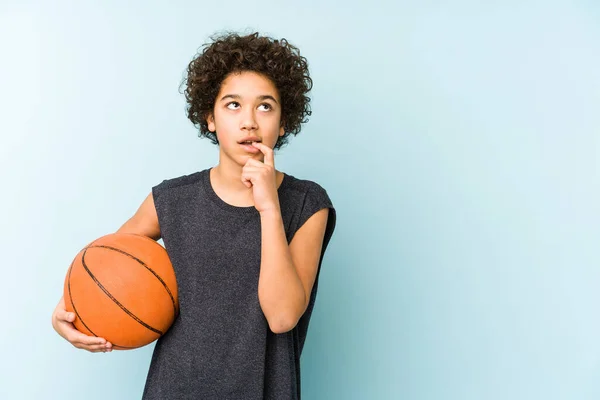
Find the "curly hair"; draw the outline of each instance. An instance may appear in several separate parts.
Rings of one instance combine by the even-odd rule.
[[[302,123],[306,123],[311,114],[310,99],[307,94],[312,88],[313,82],[309,75],[308,63],[305,57],[301,56],[298,48],[292,45],[285,39],[278,40],[265,36],[260,36],[258,32],[243,36],[234,32],[211,36],[212,42],[204,44],[202,50],[197,53],[187,67],[187,76],[182,83],[186,85],[184,92],[187,104],[186,110],[188,118],[199,130],[198,137],[207,137],[215,144],[219,143],[215,132],[209,131],[207,119],[214,109],[216,99],[224,79],[232,73],[251,71],[261,74],[273,82],[279,93],[281,104],[281,124],[284,128],[284,135],[278,138],[274,149],[278,149],[287,144],[290,135],[296,135],[300,132]]]

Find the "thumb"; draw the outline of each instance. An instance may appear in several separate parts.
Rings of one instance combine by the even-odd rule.
[[[75,317],[74,313],[69,312],[65,312],[64,316],[64,320],[68,322],[74,322],[72,321],[76,318]]]

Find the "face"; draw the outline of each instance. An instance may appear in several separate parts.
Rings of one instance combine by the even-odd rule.
[[[209,131],[216,132],[219,143],[221,157],[226,156],[243,166],[249,157],[263,160],[263,154],[258,149],[251,145],[245,145],[238,143],[248,137],[255,137],[254,141],[259,141],[273,149],[278,138],[284,134],[284,129],[281,123],[281,101],[277,90],[272,81],[260,74],[253,72],[245,71],[245,72],[230,74],[222,83],[220,91],[216,98],[213,113],[207,119]]]

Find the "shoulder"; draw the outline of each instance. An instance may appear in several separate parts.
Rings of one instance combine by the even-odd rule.
[[[285,198],[287,202],[294,203],[301,206],[310,205],[310,208],[314,207],[319,208],[333,208],[333,204],[330,196],[327,190],[319,183],[313,180],[303,178],[299,178],[289,174],[286,174],[282,187],[281,195]]]
[[[286,173],[285,180],[281,185],[285,185],[284,190],[292,192],[305,195],[309,194],[313,196],[321,196],[328,197],[328,193],[326,189],[320,184],[312,180],[300,178],[294,176]]]
[[[288,242],[291,242],[297,231],[313,216],[318,212],[324,209],[329,209],[325,230],[325,243],[328,242],[335,228],[337,217],[333,202],[328,192],[323,185],[313,180],[299,178],[286,174],[280,194],[280,202],[282,209],[282,213],[290,218],[288,230]]]
[[[202,178],[202,174],[206,172],[206,170],[196,172],[189,174],[171,178],[164,179],[164,180],[152,188],[154,192],[166,189],[171,189],[180,187],[184,187],[199,182]]]

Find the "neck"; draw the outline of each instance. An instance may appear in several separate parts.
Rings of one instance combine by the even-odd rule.
[[[241,177],[243,166],[225,159],[221,159],[218,165],[213,168],[213,175],[220,186],[228,187],[230,192],[241,194],[252,190],[247,187],[241,182]]]
[[[212,168],[211,174],[213,178],[213,182],[221,188],[225,188],[232,195],[241,197],[248,196],[249,199],[252,199],[252,188],[249,188],[242,183],[241,177],[243,166],[241,166],[237,163],[226,157],[221,156],[218,165]],[[283,179],[283,172],[276,170],[276,177],[277,186],[278,188]]]

